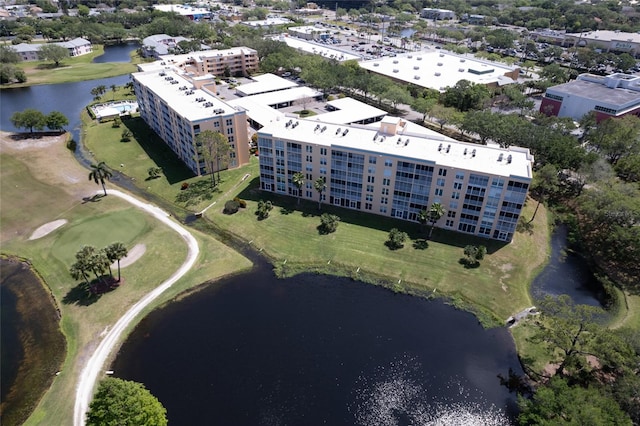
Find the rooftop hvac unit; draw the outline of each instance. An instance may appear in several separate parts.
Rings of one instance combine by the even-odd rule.
[[[461,61],[460,62],[464,63],[464,62],[467,60],[463,58],[459,60]]]
[[[160,71],[159,76],[166,76],[166,73],[165,72],[161,72]]]
[[[327,126],[326,125],[322,127],[321,132],[323,132],[327,130]]]
[[[414,66],[413,68],[414,70],[418,70],[419,68],[419,66]]]
[[[438,62],[437,65],[438,66],[443,66],[443,63],[442,62]]]
[[[397,139],[397,145],[401,144],[402,141],[400,137]]]
[[[393,69],[394,74],[395,73],[398,73],[400,71],[397,69]]]
[[[446,153],[449,153],[451,148],[451,146],[449,143],[446,149]]]
[[[341,128],[338,128],[335,133],[336,135],[340,133],[341,132]]]
[[[318,124],[317,124],[314,129],[314,133],[315,132],[320,129],[320,125]]]
[[[502,153],[500,153],[497,161],[501,162],[503,159],[504,154]]]
[[[459,68],[458,72],[459,70],[459,72],[463,72],[466,70],[463,68]]]
[[[414,79],[419,80],[420,78],[420,76],[419,75],[415,75],[414,78]]]
[[[406,56],[410,59],[414,57],[411,55]]]
[[[407,146],[409,144],[410,140],[407,138],[404,143],[404,146]]]
[[[440,142],[438,149],[439,152],[442,150],[443,146],[442,142],[441,144]]]
[[[440,72],[436,72],[435,75],[435,76],[439,76],[442,74]]]
[[[378,63],[374,63],[374,67],[377,67],[381,64]]]
[[[464,155],[466,156],[467,154],[467,148],[465,148],[463,154]]]
[[[439,54],[440,57],[444,57],[444,54],[442,53]]]
[[[347,135],[349,131],[349,129],[345,129],[342,134],[343,137]]]
[[[396,59],[394,60],[393,61],[394,64],[398,64],[399,61]]]
[[[421,55],[420,57],[419,55],[417,58],[418,61],[421,61],[422,59]]]
[[[472,152],[472,157],[475,157],[476,155],[476,149],[473,149]]]
[[[172,85],[179,84],[179,82],[175,80],[173,80],[170,82]]]
[[[507,164],[510,164],[512,161],[512,155],[510,155],[512,154],[508,155],[507,160]]]

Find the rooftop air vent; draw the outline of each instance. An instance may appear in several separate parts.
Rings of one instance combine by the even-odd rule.
[[[510,155],[512,154],[508,155],[507,160],[507,164],[510,164],[512,161],[512,155]]]
[[[504,154],[502,153],[500,153],[497,161],[500,162],[503,160]]]
[[[439,54],[440,57],[444,57],[444,54],[442,53]]]
[[[409,144],[410,140],[407,138],[404,143],[404,146],[407,146]]]
[[[170,82],[172,85],[179,84],[179,82],[175,80],[173,80]]]
[[[417,58],[418,61],[421,61],[422,59],[421,55],[420,57],[419,55]]]
[[[378,63],[374,63],[374,67],[377,67],[381,64]]]
[[[347,135],[349,131],[349,129],[345,129],[342,134],[343,137]]]
[[[399,137],[397,140],[397,145],[401,144],[402,142],[401,138]]]
[[[414,70],[418,70],[419,68],[419,66],[414,66],[413,68]]]
[[[322,127],[321,132],[322,133],[327,130],[327,126],[326,125]],[[296,123],[298,123],[297,121]]]
[[[459,72],[463,72],[466,70],[463,68],[459,68],[458,70]]]
[[[446,149],[446,153],[449,153],[451,148],[451,146],[449,143]]]
[[[435,75],[435,76],[439,76],[442,74],[440,72],[436,72]]]
[[[472,157],[475,157],[476,155],[476,149],[473,149],[472,152]]]
[[[396,59],[397,60],[393,60],[394,65],[395,64],[398,64],[399,61]]]
[[[341,132],[341,128],[338,128],[335,133],[337,135]]]
[[[411,55],[406,56],[410,59],[414,57]]]
[[[442,142],[441,144],[440,142],[438,149],[439,152],[442,150],[443,146]]]
[[[464,155],[466,156],[467,154],[467,148],[465,148],[463,154]]]
[[[395,73],[398,73],[400,71],[397,69],[393,69],[394,74]]]
[[[320,125],[318,124],[317,124],[314,129],[314,132],[318,131],[320,129]]]
[[[419,80],[420,78],[420,76],[419,75],[415,75],[414,78],[414,79]]]
[[[464,63],[464,62],[467,60],[463,58],[459,60],[461,61],[460,62]]]
[[[437,65],[438,66],[443,66],[443,63],[442,62],[438,62]]]

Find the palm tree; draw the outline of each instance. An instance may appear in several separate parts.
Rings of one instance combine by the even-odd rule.
[[[319,193],[318,210],[321,210],[321,204],[323,192],[325,191],[326,187],[326,179],[323,177],[319,177],[319,178],[315,180],[314,185],[315,190]]]
[[[418,220],[420,224],[420,229],[422,233],[424,230],[424,226],[429,220],[429,214],[427,210],[423,209],[417,213],[417,220]]]
[[[115,98],[115,94],[117,90],[117,88],[118,86],[114,84],[113,83],[110,87],[112,92],[112,100],[116,99]]]
[[[105,180],[109,180],[113,175],[108,167],[105,162],[101,162],[96,165],[92,164],[91,167],[92,171],[89,174],[89,180],[93,180],[97,184],[101,184],[104,192],[104,196],[108,195],[107,194],[105,186]]]
[[[118,273],[118,282],[122,281],[121,280],[120,260],[128,255],[128,251],[126,247],[122,242],[116,242],[111,244],[105,248],[105,253],[110,263],[117,261]]]
[[[431,222],[431,227],[428,238],[431,238],[435,223],[447,212],[440,203],[433,203],[430,208],[428,213],[430,224]]]
[[[301,189],[305,182],[304,179],[304,174],[300,172],[297,172],[293,174],[292,179],[292,183],[296,186],[297,190],[298,199],[297,202],[299,206],[301,195]]]

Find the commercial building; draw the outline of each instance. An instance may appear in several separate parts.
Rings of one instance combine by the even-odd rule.
[[[420,13],[421,18],[437,20],[452,20],[456,19],[455,11],[445,9],[423,8]]]
[[[540,112],[560,117],[570,117],[577,121],[593,110],[598,121],[612,117],[618,117],[629,114],[640,115],[640,76],[619,73],[606,76],[601,76],[590,74],[580,74],[576,80],[548,88],[541,102]]]
[[[524,204],[532,177],[532,156],[527,149],[515,147],[509,149],[458,142],[438,134],[416,131],[417,126],[395,117],[386,117],[378,123],[370,125],[342,125],[285,117],[266,126],[258,132],[261,189],[280,194],[298,196],[310,200],[319,200],[319,194],[314,188],[314,181],[319,178],[325,178],[326,189],[322,194],[322,202],[355,210],[411,221],[417,221],[419,211],[429,209],[432,203],[440,202],[448,212],[438,222],[437,226],[465,233],[505,241],[512,240]],[[291,177],[298,172],[305,174],[305,185],[299,195]]]
[[[145,121],[196,175],[206,174],[205,162],[200,147],[197,143],[196,136],[206,130],[220,132],[228,138],[231,149],[229,163],[230,168],[249,163],[249,145],[246,113],[236,109],[219,99],[211,92],[207,88],[201,79],[195,81],[173,69],[155,70],[133,73],[132,76],[140,114]]]
[[[625,52],[635,56],[640,55],[640,33],[634,33],[606,30],[599,30],[580,33],[567,33],[565,36],[565,43],[570,46],[578,45],[579,47],[588,46],[601,49],[607,52],[616,52],[620,53]]]
[[[516,82],[519,75],[520,67],[479,59],[469,55],[458,55],[438,49],[429,48],[419,52],[410,52],[391,57],[384,57],[359,63],[361,67],[368,70],[388,77],[400,82],[412,84],[441,91],[453,86],[459,81],[464,79],[477,84],[483,84],[489,86],[501,86]]]
[[[207,9],[194,7],[190,5],[173,4],[171,5],[163,4],[161,5],[153,5],[153,8],[165,12],[172,12],[189,18],[190,20],[197,21],[204,19],[211,19],[214,14]]]

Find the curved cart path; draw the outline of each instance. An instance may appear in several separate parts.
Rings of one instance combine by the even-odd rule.
[[[74,426],[83,426],[96,382],[104,368],[104,364],[124,331],[140,312],[176,282],[192,268],[199,254],[199,246],[193,235],[182,226],[170,218],[168,213],[153,205],[146,203],[118,190],[108,189],[108,194],[119,197],[152,215],[160,221],[174,230],[183,237],[188,246],[188,253],[185,262],[165,281],[148,293],[128,310],[113,326],[104,337],[82,370],[76,390],[74,409]]]

